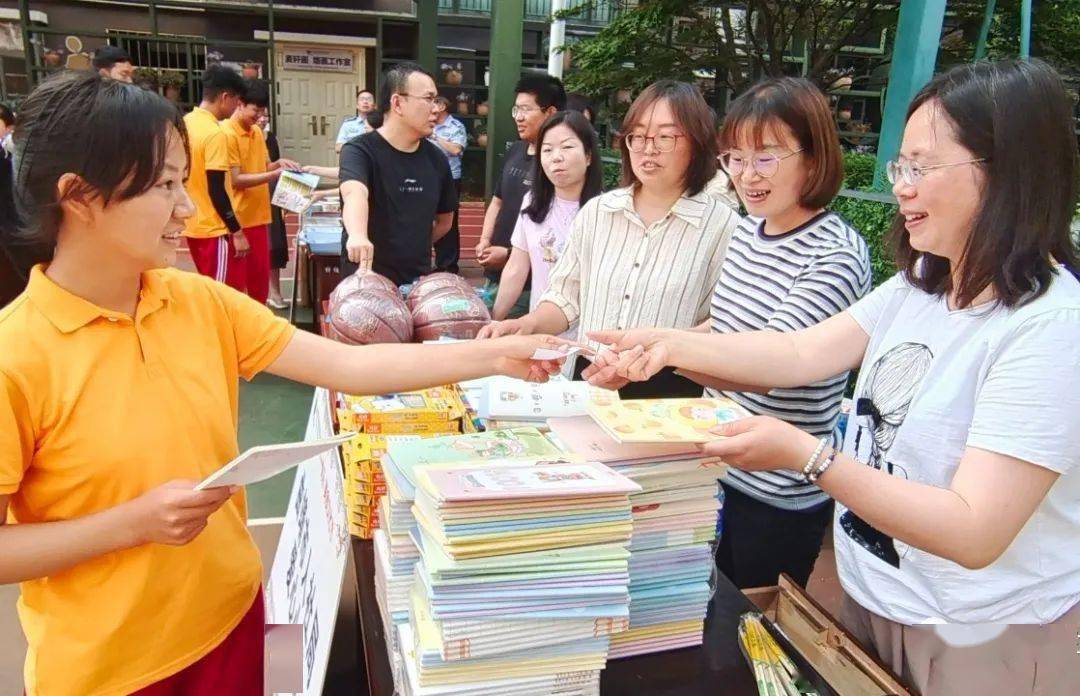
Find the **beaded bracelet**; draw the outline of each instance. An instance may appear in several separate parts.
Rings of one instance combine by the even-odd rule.
[[[803,479],[809,482],[815,465],[827,444],[827,438],[821,438],[818,443],[816,448],[810,458],[809,458],[802,471]]]
[[[825,460],[821,463],[817,469],[808,476],[808,483],[816,483],[818,480],[832,464],[838,453],[837,449],[833,447]]]

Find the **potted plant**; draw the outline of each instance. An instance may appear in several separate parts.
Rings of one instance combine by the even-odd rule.
[[[467,115],[470,113],[470,98],[468,94],[463,92],[456,97],[457,107],[458,114]]]
[[[186,79],[183,73],[176,71],[163,70],[160,74],[159,80],[163,88],[165,97],[173,102],[177,102],[180,98],[181,90],[186,83]]]
[[[475,127],[476,137],[476,142],[479,147],[486,147],[488,142],[487,126],[486,122],[478,121]]]
[[[477,105],[476,111],[477,115],[482,116],[487,116],[489,112],[489,106],[487,100]]]
[[[460,62],[454,64],[448,63],[441,64],[441,68],[444,73],[444,80],[446,84],[454,86],[462,84],[463,80],[462,66]]]
[[[143,67],[138,67],[133,72],[133,82],[143,88],[155,92],[159,92],[159,77],[158,73],[155,69]]]

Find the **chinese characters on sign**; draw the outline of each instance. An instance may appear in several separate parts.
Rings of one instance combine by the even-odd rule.
[[[325,71],[349,73],[354,73],[356,68],[354,52],[346,50],[302,49],[288,48],[283,51],[283,67],[287,70]]]
[[[267,590],[270,623],[301,625],[303,635],[303,694],[312,696],[322,693],[348,552],[349,535],[347,530],[339,449],[335,448],[305,462],[298,467]],[[305,439],[311,441],[333,435],[329,396],[325,389],[317,389]]]

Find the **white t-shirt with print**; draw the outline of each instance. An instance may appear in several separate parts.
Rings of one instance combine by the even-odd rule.
[[[950,311],[945,300],[912,287],[898,274],[848,310],[870,337],[855,392],[857,410],[847,428],[844,450],[860,461],[926,485],[949,488],[966,446],[1012,456],[1062,474],[1008,549],[989,567],[973,571],[885,536],[837,503],[834,530],[838,570],[844,590],[867,610],[906,625],[930,622],[1039,624],[1052,622],[1080,601],[1080,283],[1062,269],[1043,296],[1017,309],[989,306]]]

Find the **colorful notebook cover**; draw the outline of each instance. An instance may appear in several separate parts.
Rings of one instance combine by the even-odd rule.
[[[500,500],[519,500],[616,495],[641,492],[640,486],[602,464],[593,462],[533,466],[490,467],[474,466],[452,469],[420,468],[417,472],[418,485],[437,501],[460,503]]]
[[[614,463],[632,461],[648,462],[655,461],[663,461],[702,456],[700,451],[694,444],[670,444],[636,443],[628,444],[617,441],[592,417],[586,415],[573,417],[554,417],[548,419],[548,426],[551,431],[568,450],[594,461],[605,463]]]
[[[708,431],[713,427],[751,416],[749,412],[729,399],[684,398],[680,399],[650,399],[613,401],[607,405],[592,404],[588,414],[610,435],[621,443],[705,443],[719,438]]]

